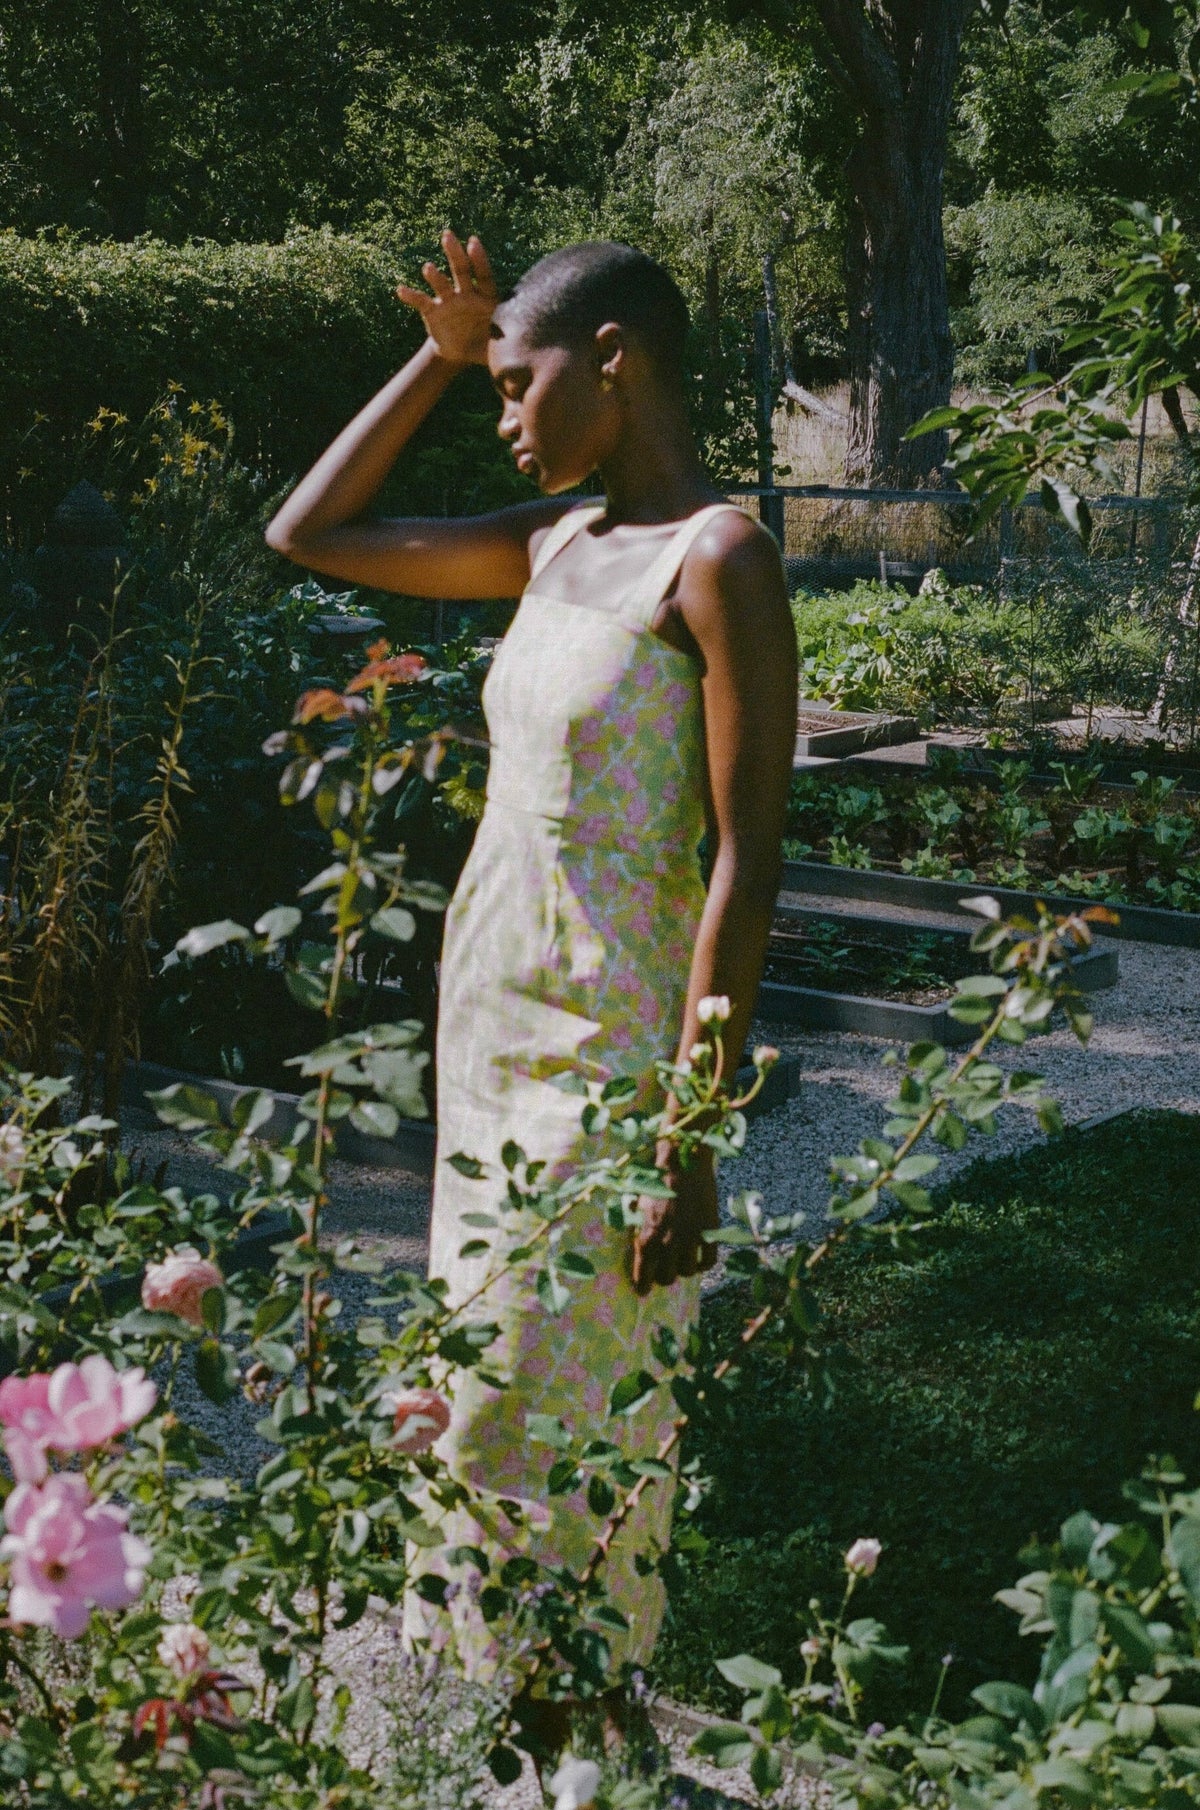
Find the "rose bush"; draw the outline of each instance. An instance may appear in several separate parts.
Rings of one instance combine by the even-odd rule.
[[[0,1421],[15,1482],[4,1498],[7,1616],[0,1624],[0,1768],[22,1805],[169,1806],[247,1800],[282,1809],[404,1803],[398,1770],[368,1764],[342,1737],[352,1693],[330,1659],[330,1639],[401,1598],[408,1552],[438,1546],[437,1514],[479,1502],[436,1456],[458,1373],[489,1362],[488,1292],[511,1265],[533,1266],[544,1311],[560,1314],[594,1276],[574,1229],[595,1212],[632,1230],[639,1198],[663,1187],[653,1156],[663,1139],[732,1157],[745,1138],[744,1108],[777,1053],[763,1045],[752,1089],[734,1100],[721,1085],[726,1000],[705,1002],[703,1040],[680,1070],[662,1064],[659,1109],[635,1112],[632,1080],[593,1086],[579,1100],[585,1128],[609,1131],[608,1154],[559,1181],[513,1145],[494,1176],[466,1152],[454,1160],[479,1182],[483,1279],[471,1298],[451,1308],[441,1285],[401,1271],[385,1275],[353,1241],[324,1234],[327,1164],[341,1123],[388,1136],[402,1112],[422,1112],[419,1027],[408,1021],[361,1026],[351,1015],[371,946],[412,936],[416,914],[441,904],[376,837],[382,801],[408,770],[436,765],[442,738],[408,743],[394,733],[393,688],[420,682],[418,670],[375,649],[359,685],[325,699],[308,693],[271,751],[285,756],[284,800],[309,800],[333,854],[293,906],[275,906],[249,927],[227,920],[187,933],[191,960],[231,943],[284,967],[292,993],[320,1016],[322,1040],[295,1064],[308,1086],[287,1143],[262,1137],[272,1099],[250,1090],[224,1120],[214,1101],[183,1083],[154,1095],[158,1111],[237,1179],[232,1201],[151,1186],[115,1163],[115,1192],[85,1185],[109,1159],[104,1118],[57,1124],[64,1083],[9,1074],[4,1108],[15,1162],[0,1177],[0,1352],[13,1372],[0,1387]],[[1070,956],[1091,939],[1086,917],[1002,925],[988,908],[977,941],[995,970],[963,984],[956,1010],[977,1036],[954,1064],[935,1046],[917,1045],[905,1061],[886,1134],[836,1162],[830,1223],[814,1245],[799,1218],[769,1218],[760,1199],[741,1197],[717,1239],[752,1300],[736,1351],[662,1348],[657,1374],[611,1378],[610,1413],[658,1389],[675,1402],[671,1435],[634,1461],[586,1428],[539,1416],[528,1435],[556,1449],[550,1488],[563,1498],[584,1489],[596,1522],[593,1554],[579,1574],[545,1573],[520,1554],[489,1574],[474,1551],[440,1552],[442,1576],[421,1565],[419,1590],[445,1601],[450,1579],[474,1577],[507,1641],[507,1683],[594,1701],[623,1681],[609,1667],[604,1565],[611,1541],[647,1488],[673,1488],[672,1460],[689,1420],[713,1412],[749,1343],[771,1339],[802,1373],[823,1365],[814,1278],[825,1255],[844,1240],[896,1246],[929,1215],[927,1134],[954,1148],[1011,1102],[1035,1103],[1047,1127],[1058,1122],[1034,1077],[989,1062],[992,1041],[1019,1044],[1061,1005],[1082,1036],[1090,1024],[1070,983]],[[258,1407],[265,1459],[246,1477],[185,1410],[187,1381],[221,1408],[244,1396]],[[501,1781],[517,1774],[519,1729],[504,1704],[492,1705],[491,1764]],[[377,1273],[371,1310],[352,1324],[337,1296],[338,1271]],[[272,1261],[266,1271],[247,1265],[239,1235],[263,1222],[271,1227]],[[860,1539],[847,1579],[869,1576],[879,1552]],[[44,1646],[44,1630],[78,1644],[69,1658]],[[686,1476],[683,1506],[703,1495],[703,1478]],[[599,1807],[610,1789],[587,1776]],[[559,1795],[584,1789],[573,1772]]]

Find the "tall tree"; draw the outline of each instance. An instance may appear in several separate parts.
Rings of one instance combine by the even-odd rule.
[[[846,166],[852,213],[847,252],[847,313],[851,391],[846,473],[853,482],[920,482],[945,452],[934,435],[907,442],[903,436],[919,417],[948,401],[953,371],[942,216],[947,141],[963,30],[974,0],[815,0],[830,68],[862,124]]]

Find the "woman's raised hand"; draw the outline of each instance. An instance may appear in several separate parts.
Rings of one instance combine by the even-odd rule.
[[[498,298],[490,262],[480,239],[472,234],[465,247],[454,232],[447,228],[440,239],[449,265],[449,277],[431,261],[424,264],[421,270],[432,294],[399,284],[395,292],[398,298],[420,314],[430,337],[443,357],[453,364],[486,363],[490,324]]]

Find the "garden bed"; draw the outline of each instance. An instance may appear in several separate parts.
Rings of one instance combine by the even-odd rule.
[[[997,899],[1004,912],[1034,912],[1039,902],[1060,913],[1086,909],[1097,901],[1084,897],[1006,887],[979,881],[927,879],[875,869],[851,869],[813,861],[786,861],[783,866],[782,893],[862,900],[920,911],[961,911],[963,900],[986,894]],[[1119,921],[1103,926],[1104,935],[1179,947],[1200,948],[1200,913],[1121,903],[1113,905]]]
[[[793,863],[828,863],[827,871],[884,874],[905,880],[941,882],[955,890],[924,896],[952,899],[987,889],[1015,903],[1039,896],[1151,912],[1135,935],[1150,934],[1162,915],[1200,916],[1200,798],[1180,790],[1177,777],[1140,770],[1129,789],[1103,783],[1100,765],[1060,766],[1058,782],[1049,786],[1034,777],[1029,762],[1009,761],[989,773],[968,770],[954,750],[938,750],[929,768],[886,773],[857,767],[800,772],[793,779],[784,852]]]
[[[942,1654],[953,1652],[945,1702],[956,1711],[985,1677],[1031,1680],[1039,1643],[1018,1639],[1016,1618],[993,1602],[994,1592],[1039,1563],[1036,1543],[1082,1506],[1122,1522],[1131,1514],[1120,1484],[1139,1473],[1149,1452],[1170,1452],[1191,1478],[1200,1468],[1200,1423],[1191,1404],[1200,1367],[1200,1303],[1191,1267],[1179,1260],[1194,1236],[1200,1116],[1148,1111],[1064,1135],[1018,1156],[976,1163],[939,1193],[942,1222],[918,1241],[914,1260],[901,1262],[885,1249],[836,1254],[819,1274],[825,1324],[844,1358],[832,1402],[757,1353],[743,1359],[738,1394],[726,1412],[691,1435],[689,1454],[714,1481],[697,1520],[706,1544],[677,1552],[669,1565],[670,1613],[656,1662],[659,1681],[676,1697],[740,1708],[740,1696],[721,1700],[712,1664],[749,1644],[737,1630],[754,1629],[753,1651],[794,1679],[802,1674],[795,1613],[816,1593],[832,1608],[844,1587],[843,1551],[860,1534],[884,1542],[879,1571],[856,1599],[855,1613],[876,1616],[913,1649],[910,1667],[890,1706],[873,1697],[867,1715],[927,1711]],[[722,1340],[743,1311],[741,1296],[730,1288],[704,1309],[712,1336]]]
[[[986,962],[969,948],[973,928],[934,928],[882,918],[829,913],[800,906],[778,912],[756,1011],[762,1021],[811,1029],[837,1030],[910,1041],[931,1040],[955,1047],[971,1040],[974,1028],[958,1021],[949,1011],[958,979],[986,970]],[[1096,949],[1079,956],[1072,966],[1076,984],[1085,992],[1114,985],[1118,977],[1117,951]]]
[[[887,713],[857,712],[837,709],[827,703],[805,699],[800,702],[797,719],[796,757],[841,757],[855,752],[912,741],[919,736],[919,728],[914,718]]]

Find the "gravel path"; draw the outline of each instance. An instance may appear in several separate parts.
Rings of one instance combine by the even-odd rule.
[[[1034,1070],[1044,1076],[1069,1125],[1140,1106],[1200,1112],[1200,951],[1123,941],[1117,943],[1121,975],[1116,987],[1090,996],[1096,1027],[1086,1050],[1062,1027],[1019,1047],[1001,1046],[995,1059],[1002,1065]],[[888,1041],[845,1034],[804,1032],[788,1037],[775,1025],[770,1039],[801,1064],[799,1094],[752,1126],[744,1157],[723,1172],[729,1186],[761,1190],[769,1212],[801,1211],[820,1218],[828,1198],[827,1157],[851,1152],[862,1135],[882,1129],[882,1106],[894,1089],[895,1071],[881,1066]],[[994,1139],[974,1139],[957,1155],[946,1154],[940,1175],[949,1175],[983,1155],[1012,1151],[1043,1139],[1032,1113],[1014,1109],[1001,1114]]]

